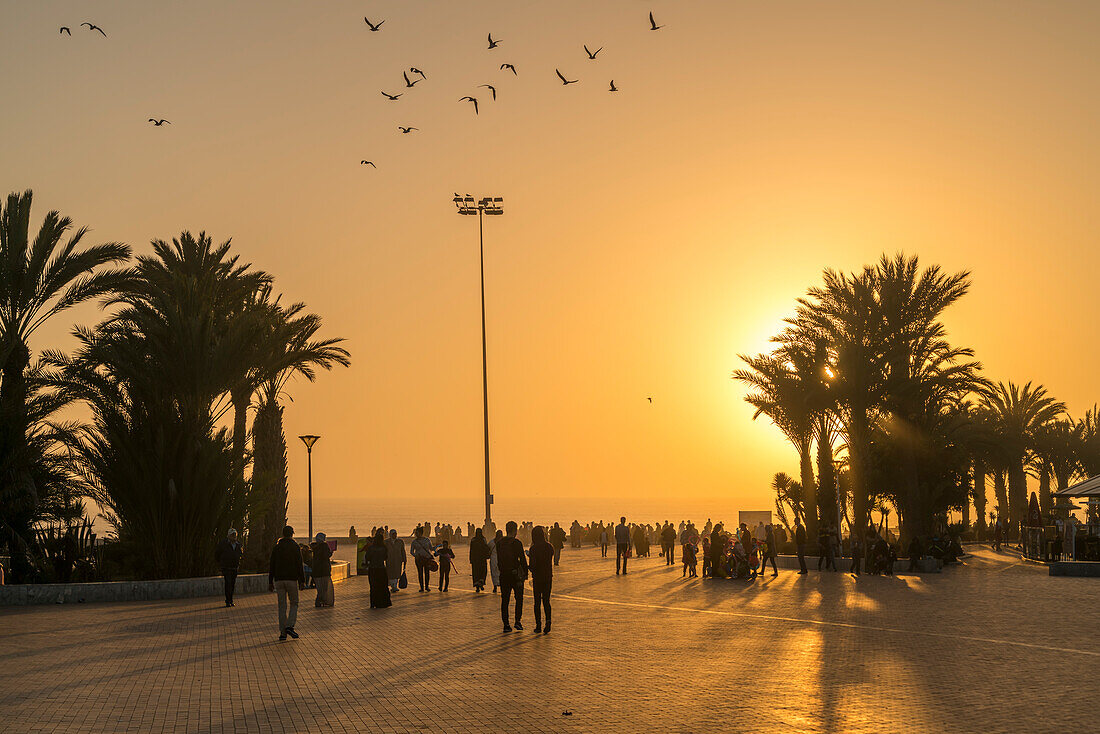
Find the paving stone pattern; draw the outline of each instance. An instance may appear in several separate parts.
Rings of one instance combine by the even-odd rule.
[[[429,732],[509,731],[522,732],[924,732],[1095,731],[1100,643],[1095,633],[1100,580],[1049,577],[1046,570],[985,549],[944,574],[885,578],[783,571],[753,583],[683,578],[660,558],[632,559],[629,576],[614,576],[614,558],[602,559],[597,549],[566,549],[554,580],[554,627],[550,636],[535,635],[529,584],[523,616],[526,631],[502,635],[497,595],[471,593],[463,546],[449,593],[402,591],[389,610],[369,610],[365,576],[336,585],[336,607],[317,610],[305,591],[298,624],[301,640],[277,641],[275,595],[244,595],[231,610],[210,599],[73,605],[0,609],[0,731],[206,732]]]

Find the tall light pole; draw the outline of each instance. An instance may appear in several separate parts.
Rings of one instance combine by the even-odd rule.
[[[312,463],[311,458],[313,445],[319,440],[320,436],[312,435],[304,435],[299,437],[307,447],[308,483],[308,542],[312,542],[313,536],[312,513]]]
[[[478,200],[467,194],[464,198],[456,194],[454,199],[459,215],[477,215],[479,219],[479,242],[481,285],[482,364],[483,370],[483,406],[485,493],[485,526],[491,526],[491,507],[493,500],[490,481],[489,439],[489,423],[487,389],[486,325],[485,309],[483,219],[484,215],[497,216],[504,214],[502,197],[484,197]]]

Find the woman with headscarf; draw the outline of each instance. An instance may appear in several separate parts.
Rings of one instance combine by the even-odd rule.
[[[396,592],[399,587],[400,579],[406,572],[407,559],[404,542],[398,536],[397,530],[391,529],[386,543],[387,551],[387,576],[391,592]]]
[[[500,583],[500,573],[497,548],[503,537],[503,532],[497,529],[494,539],[487,544],[490,551],[489,565],[491,578],[494,586],[493,593],[497,593]]]
[[[385,543],[384,530],[377,530],[372,544],[365,552],[370,590],[370,608],[385,608],[392,605],[388,581],[387,563],[389,551]]]
[[[486,542],[481,528],[477,528],[475,534],[470,543],[470,553],[469,558],[475,592],[479,592],[484,589],[487,572],[487,562],[491,556],[491,552]]]

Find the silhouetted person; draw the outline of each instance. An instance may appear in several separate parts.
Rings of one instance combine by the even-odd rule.
[[[506,535],[500,539],[497,545],[498,562],[500,573],[501,603],[501,614],[504,632],[511,632],[512,628],[509,624],[509,600],[511,595],[515,594],[515,629],[522,630],[521,620],[522,614],[523,590],[528,571],[527,562],[522,543],[516,536],[518,527],[514,521],[509,521],[506,525]]]
[[[773,576],[778,576],[777,561],[777,542],[774,531],[774,527],[770,524],[765,527],[764,538],[765,548],[762,555],[760,572],[763,573],[769,560],[773,567]]]
[[[453,560],[456,557],[449,545],[449,541],[443,540],[440,547],[435,551],[435,555],[439,560],[439,580],[438,587],[440,591],[449,591],[449,578]]]
[[[609,540],[609,535],[606,526],[600,529],[599,540],[601,551],[601,557],[606,558],[608,554]]]
[[[923,557],[923,550],[921,542],[918,536],[914,535],[908,547],[909,563],[909,571],[917,570],[919,562]]]
[[[625,522],[625,516],[620,518],[620,523],[615,527],[616,551],[616,575],[627,573],[627,562],[630,549],[630,531]]]
[[[473,586],[476,592],[481,592],[485,586],[488,569],[488,563],[491,553],[481,528],[477,528],[470,543],[469,558],[471,569]]]
[[[554,523],[553,527],[549,533],[550,536],[549,541],[554,550],[553,565],[559,565],[561,553],[565,543],[566,535],[565,531],[560,527],[558,523]]]
[[[387,551],[387,576],[391,593],[398,591],[401,577],[405,574],[407,563],[404,541],[399,538],[396,530],[390,530],[388,539],[386,543]]]
[[[224,582],[225,606],[230,607],[234,606],[233,598],[239,566],[243,552],[243,546],[237,539],[237,530],[230,528],[226,538],[220,541],[215,551],[215,558],[218,563],[222,573]]]
[[[313,556],[311,568],[316,587],[315,607],[334,606],[334,590],[331,575],[331,558],[332,552],[326,541],[327,536],[323,533],[316,533],[315,542],[311,544],[311,548]]]
[[[710,539],[710,555],[711,559],[710,568],[710,574],[712,578],[722,569],[722,558],[724,547],[724,542],[722,536],[723,527],[722,523],[718,523],[713,526]]]
[[[674,551],[676,540],[676,532],[672,525],[666,522],[665,526],[661,533],[661,539],[662,551],[665,557],[667,566],[674,566]]]
[[[410,546],[410,551],[413,556],[418,573],[419,591],[425,592],[430,590],[430,574],[434,551],[430,540],[424,536],[425,531],[422,526],[418,526],[415,531],[415,537]]]
[[[560,550],[554,548],[552,544],[544,540],[543,529],[540,525],[532,530],[532,543],[528,552],[530,560],[530,568],[534,598],[533,602],[536,625],[533,632],[538,633],[549,634],[551,627],[551,611],[550,596],[552,587],[553,559]],[[542,612],[545,612],[545,626],[542,620]]]
[[[795,538],[796,550],[800,569],[799,574],[804,575],[808,573],[805,558],[805,551],[807,539],[806,530],[799,520],[796,519]]]
[[[276,544],[271,554],[269,568],[269,590],[278,594],[279,640],[285,641],[288,635],[295,639],[300,638],[295,629],[296,619],[299,601],[299,591],[305,588],[305,580],[301,550],[293,538],[294,530],[288,525],[282,530],[282,537]]]
[[[392,605],[389,586],[387,565],[389,557],[389,550],[386,545],[385,540],[384,529],[378,528],[374,536],[371,545],[366,548],[365,555],[370,592],[370,608],[385,608]]]

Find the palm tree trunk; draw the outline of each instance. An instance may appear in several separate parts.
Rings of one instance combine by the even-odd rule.
[[[824,414],[818,419],[817,434],[817,460],[818,482],[817,505],[822,523],[828,518],[836,518],[837,510],[837,486],[828,418]]]
[[[994,485],[995,495],[997,502],[997,516],[1003,524],[1007,523],[1009,519],[1009,506],[1008,497],[1005,480],[1005,470],[1001,469],[997,469],[994,473]]]
[[[252,392],[251,387],[235,388],[231,391],[231,398],[234,414],[232,438],[232,448],[233,458],[236,463],[235,480],[237,487],[237,496],[242,498],[245,494],[245,461],[247,426],[247,413],[250,403]],[[243,522],[244,508],[234,508],[234,514],[231,520],[234,527],[240,526]]]
[[[32,568],[29,557],[29,547],[34,541],[32,524],[37,512],[38,503],[33,484],[28,478],[26,462],[27,399],[26,370],[30,361],[30,351],[24,342],[17,341],[0,370],[0,429],[4,434],[0,439],[0,446],[5,446],[13,458],[5,476],[0,477],[0,481],[8,485],[6,493],[13,500],[3,513],[9,528],[8,539],[11,558],[12,583],[26,583],[31,580]]]
[[[974,506],[976,517],[976,528],[979,539],[983,536],[986,524],[986,490],[985,486],[986,470],[984,464],[975,460],[973,470],[974,482],[972,492]]]
[[[965,532],[971,529],[970,511],[970,501],[973,491],[973,476],[970,472],[969,466],[964,471],[965,499],[962,509],[962,520]]]
[[[854,412],[848,428],[849,475],[852,497],[852,515],[851,522],[855,528],[865,529],[869,522],[870,506],[870,494],[866,479],[866,469],[869,456],[869,432],[866,415]]]
[[[1022,455],[1013,459],[1008,472],[1008,489],[1009,507],[1013,536],[1018,533],[1022,523],[1026,517],[1028,502],[1026,480],[1023,457]]]
[[[816,538],[818,523],[817,500],[817,489],[815,481],[811,456],[811,445],[808,438],[799,448],[800,466],[800,475],[803,491],[805,525],[808,538]]]
[[[283,409],[273,397],[262,400],[253,422],[253,463],[252,486],[247,544],[247,557],[252,568],[262,568],[286,521],[288,495],[287,486],[287,457],[285,436],[283,430]]]
[[[1050,465],[1045,459],[1040,463],[1039,484],[1039,498],[1041,510],[1044,518],[1049,516],[1052,512],[1051,473]]]

